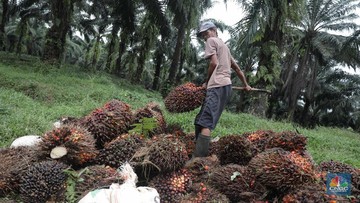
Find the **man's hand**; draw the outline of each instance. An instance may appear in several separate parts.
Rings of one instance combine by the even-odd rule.
[[[249,85],[246,85],[244,88],[244,90],[249,91],[253,90],[252,89]]]
[[[205,88],[207,87],[207,82],[206,82],[202,84],[202,87]]]

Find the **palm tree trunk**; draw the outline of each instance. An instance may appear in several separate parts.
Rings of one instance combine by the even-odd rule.
[[[309,51],[309,49],[307,49],[304,55],[300,59],[299,65],[297,69],[294,80],[291,86],[291,87],[287,93],[288,97],[288,116],[289,120],[294,120],[295,112],[297,104],[298,99],[302,89],[305,87],[306,83],[306,78],[307,68],[310,64],[307,64],[307,58]]]
[[[116,65],[114,70],[114,74],[115,74],[120,77],[124,78],[125,76],[124,70],[123,69],[124,67],[122,63],[122,57],[125,52],[126,48],[127,40],[127,32],[124,30],[122,30],[120,35],[120,39],[118,53],[118,57],[116,61]]]
[[[118,38],[117,35],[120,28],[120,25],[118,23],[114,23],[113,26],[113,28],[111,34],[111,42],[110,40],[108,51],[106,65],[106,69],[109,70],[110,73],[112,68],[111,69],[112,56],[115,51],[115,46],[117,38]]]
[[[98,69],[97,68],[97,64],[100,54],[100,42],[101,38],[100,33],[96,38],[95,44],[94,45],[92,54],[91,59],[91,68],[94,70]]]
[[[27,29],[27,25],[25,24],[27,24],[26,19],[21,19],[19,23],[20,27],[19,25],[20,29],[18,39],[16,46],[16,54],[21,54],[22,49],[22,45],[24,37],[26,38]]]
[[[162,65],[164,57],[163,44],[160,42],[158,42],[158,45],[154,55],[155,70],[153,82],[152,87],[153,90],[157,90],[159,89],[159,85],[161,74]]]
[[[178,34],[177,41],[175,49],[170,67],[169,73],[167,81],[167,85],[169,85],[169,87],[175,84],[175,78],[179,65],[181,55],[181,51],[183,46],[183,43],[185,35],[185,25],[181,25],[178,30]]]
[[[176,85],[181,83],[182,76],[182,72],[185,61],[185,55],[183,51],[181,54],[179,67],[177,73],[175,83]]]
[[[140,53],[138,59],[138,64],[136,70],[133,75],[131,79],[131,82],[134,83],[141,83],[142,79],[142,74],[144,69],[146,58],[150,43],[150,40],[147,34],[145,37],[144,35],[143,45],[141,49],[140,48]]]
[[[315,123],[314,122],[311,118],[313,117],[310,111],[310,106],[313,104],[314,100],[314,92],[315,84],[317,73],[317,67],[318,67],[316,62],[308,67],[312,68],[311,74],[307,82],[305,83],[307,84],[305,94],[305,104],[302,113],[301,112],[300,123],[301,123],[305,126],[310,127],[314,127]],[[310,118],[309,116],[310,114]]]
[[[0,25],[0,50],[5,51],[6,51],[6,39],[5,28],[8,17],[9,1],[7,0],[2,0],[2,13]]]
[[[51,0],[51,10],[53,18],[53,23],[51,27],[48,31],[45,38],[45,43],[44,52],[42,60],[51,63],[57,63],[61,62],[65,50],[66,38],[67,33],[70,28],[70,24],[73,11],[73,0]]]

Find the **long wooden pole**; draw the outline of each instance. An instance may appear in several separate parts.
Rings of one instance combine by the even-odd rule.
[[[251,88],[250,92],[251,91],[260,92],[271,94],[271,91],[265,89]],[[245,87],[241,87],[233,86],[232,89],[239,90],[245,90]]]

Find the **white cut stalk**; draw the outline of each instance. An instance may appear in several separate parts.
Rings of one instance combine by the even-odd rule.
[[[53,159],[58,159],[66,155],[67,153],[67,149],[65,147],[59,146],[57,147],[56,147],[51,150],[50,157]]]

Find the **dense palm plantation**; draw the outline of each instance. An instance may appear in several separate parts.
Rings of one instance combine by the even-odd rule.
[[[204,12],[213,5],[211,0],[188,0],[184,1],[154,0],[108,0],[92,1],[74,0],[60,1],[56,0],[48,1],[28,0],[16,1],[2,0],[0,8],[0,47],[2,51],[33,55],[49,63],[61,66],[61,64],[75,64],[87,71],[104,71],[127,79],[131,82],[166,94],[171,88],[186,81],[203,82],[205,74],[206,63],[201,57],[203,42],[196,40],[196,30]],[[243,7],[246,15],[233,29],[219,22],[214,22],[223,29],[229,29],[232,37],[228,42],[237,60],[251,81],[251,85],[271,90],[272,95],[240,94],[230,103],[229,108],[235,111],[243,111],[274,119],[285,119],[299,123],[305,126],[312,127],[318,124],[330,126],[350,127],[360,132],[359,76],[347,74],[336,68],[340,66],[355,69],[360,68],[359,26],[352,21],[358,18],[355,11],[360,5],[360,0],[237,0]],[[345,36],[332,31],[347,31],[351,35]]]

